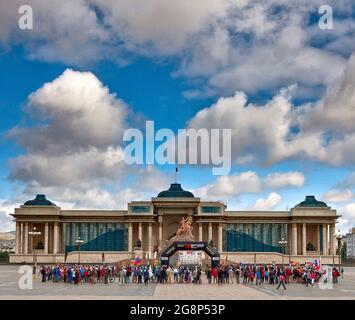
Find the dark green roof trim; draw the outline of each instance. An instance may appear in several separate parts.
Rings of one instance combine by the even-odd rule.
[[[160,198],[170,198],[168,197],[174,198],[178,198],[176,197],[183,198],[194,198],[194,196],[191,192],[184,190],[181,188],[181,184],[176,183],[172,183],[169,189],[164,191],[160,192],[157,197]]]
[[[27,206],[56,206],[55,204],[48,200],[47,199],[45,195],[37,195],[35,199],[27,201],[24,205]]]
[[[321,201],[316,200],[315,196],[306,196],[305,200],[296,205],[296,207],[328,207],[326,203]]]

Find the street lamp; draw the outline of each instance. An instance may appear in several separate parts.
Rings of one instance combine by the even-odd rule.
[[[32,238],[32,244],[33,262],[33,275],[37,274],[36,273],[36,267],[37,261],[36,256],[35,241],[36,236],[42,235],[40,231],[37,231],[36,227],[33,227],[33,231],[29,231],[28,233]]]
[[[284,258],[285,250],[287,243],[287,239],[286,241],[283,237],[280,241],[278,241],[279,244],[282,248],[282,267],[284,264]]]
[[[78,267],[80,264],[80,247],[83,242],[84,244],[84,239],[83,241],[80,237],[80,235],[76,241],[75,241],[78,247],[79,256],[78,257]]]

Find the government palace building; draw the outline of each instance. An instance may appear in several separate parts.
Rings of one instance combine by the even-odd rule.
[[[188,191],[183,190],[179,183],[172,183],[169,189],[161,192],[149,201],[130,201],[125,210],[63,210],[47,199],[45,195],[39,195],[15,209],[12,215],[16,224],[16,252],[10,256],[10,263],[32,263],[34,258],[39,263],[56,263],[60,262],[75,263],[80,259],[81,263],[114,263],[129,259],[134,259],[138,252],[144,259],[158,259],[161,252],[180,227],[181,218],[189,218],[192,223],[192,235],[196,241],[204,241],[214,246],[221,258],[234,263],[287,263],[296,261],[302,264],[319,257],[323,263],[334,263],[335,247],[335,226],[338,216],[335,210],[318,200],[313,196],[306,196],[304,201],[285,211],[229,211],[226,204],[220,201],[203,201]],[[38,235],[32,235],[35,229]]]

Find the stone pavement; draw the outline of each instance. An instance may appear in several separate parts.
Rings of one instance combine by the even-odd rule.
[[[42,283],[38,275],[34,281],[34,286],[33,290],[23,290],[19,289],[18,284],[19,274],[17,274],[18,266],[8,265],[0,265],[0,299],[46,299],[50,300],[67,299],[73,300],[80,299],[117,299],[121,300],[128,299],[140,300],[145,299],[160,300],[164,299],[173,300],[197,300],[201,299],[214,300],[219,300],[223,299],[232,300],[257,300],[316,299],[355,299],[355,268],[344,268],[344,273],[345,277],[341,280],[339,285],[335,285],[333,290],[322,290],[317,286],[313,288],[307,288],[303,285],[299,284],[288,284],[286,292],[282,289],[276,291],[276,286],[265,284],[261,286],[237,284],[225,284],[221,285],[211,284],[207,284],[205,278],[203,284],[199,285],[189,284],[149,284],[148,286],[135,284],[122,284],[115,282],[107,285],[103,284],[81,284],[77,286],[60,283],[53,284],[52,282]]]

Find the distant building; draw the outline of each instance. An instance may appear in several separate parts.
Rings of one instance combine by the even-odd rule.
[[[355,227],[351,229],[350,228],[348,235],[347,233],[345,237],[346,247],[346,258],[349,259],[355,259]]]
[[[15,253],[15,232],[13,231],[9,232],[1,232],[0,235],[0,252],[4,252]]]
[[[9,241],[0,240],[0,252],[4,252],[15,253],[15,242]]]

